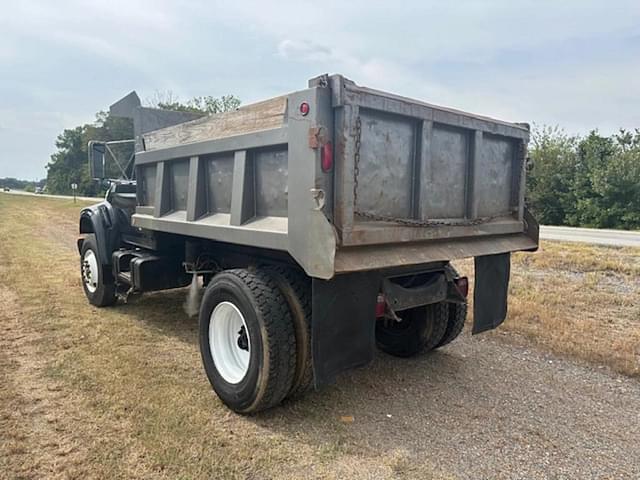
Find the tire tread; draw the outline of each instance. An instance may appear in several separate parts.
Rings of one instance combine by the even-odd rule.
[[[106,283],[105,280],[111,274],[109,270],[105,270],[108,266],[103,265],[98,261],[98,266],[100,274],[100,282],[95,292],[89,292],[82,277],[82,264],[85,252],[91,248],[98,259],[98,248],[95,234],[88,234],[83,241],[80,256],[81,280],[83,289],[87,298],[92,305],[100,308],[110,306],[116,303],[117,299],[116,294],[116,288],[113,282]]]
[[[457,338],[463,330],[465,324],[467,313],[467,304],[465,303],[460,304],[454,303],[448,304],[448,321],[446,330],[442,338],[436,347],[438,348],[448,344]]]
[[[433,326],[429,336],[423,340],[423,345],[422,350],[427,352],[437,348],[446,331],[448,323],[448,303],[440,302],[431,305],[427,305],[427,322],[431,322]]]
[[[261,317],[264,324],[264,332],[267,336],[267,344],[269,348],[269,369],[263,393],[249,406],[242,413],[252,413],[270,408],[280,403],[290,390],[295,372],[296,351],[294,330],[287,303],[272,276],[262,270],[231,269],[223,272],[238,277],[250,292],[256,311]]]
[[[267,270],[273,272],[278,279],[278,283],[286,282],[287,285],[281,285],[281,288],[290,288],[292,293],[295,298],[289,300],[297,303],[297,305],[290,305],[292,320],[295,326],[298,321],[303,325],[298,325],[303,331],[297,333],[300,335],[306,335],[307,348],[304,360],[297,357],[296,362],[296,369],[294,381],[290,391],[287,396],[289,398],[295,398],[303,395],[311,389],[313,385],[313,376],[311,342],[311,331],[312,309],[311,287],[309,278],[302,272],[297,271],[292,268],[278,265],[267,267]],[[293,318],[295,314],[294,310],[299,310],[304,318],[299,319]],[[297,340],[297,355],[301,355],[302,349]],[[289,297],[285,293],[284,297]]]

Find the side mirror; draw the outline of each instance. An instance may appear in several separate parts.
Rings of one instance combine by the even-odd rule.
[[[105,161],[106,147],[104,143],[100,142],[90,141],[88,147],[89,165],[91,177],[96,180],[102,180],[106,177],[105,172]]]
[[[526,172],[528,173],[532,172],[532,171],[534,167],[534,163],[533,159],[529,156],[528,155],[525,159],[525,164]]]

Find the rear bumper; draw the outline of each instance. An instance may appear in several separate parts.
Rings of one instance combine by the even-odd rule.
[[[396,245],[376,245],[361,247],[339,249],[336,253],[335,262],[335,274],[391,268],[399,266],[416,265],[435,262],[447,261],[464,258],[498,254],[517,251],[525,251],[536,250],[538,243],[537,237],[532,238],[525,233],[471,238],[447,239]]]
[[[415,242],[372,245],[339,248],[335,255],[335,273],[339,274],[360,271],[365,271],[391,268],[401,266],[417,265],[435,262],[445,262],[457,259],[494,255],[518,251],[537,251],[539,240],[539,225],[526,208],[523,217],[523,231],[515,233],[452,238],[444,238]]]

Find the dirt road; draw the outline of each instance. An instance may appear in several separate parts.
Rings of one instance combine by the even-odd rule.
[[[185,291],[151,294],[131,304],[100,311],[85,304],[78,278],[74,218],[78,209],[68,202],[15,197],[8,203],[6,195],[0,205],[0,478],[459,478],[463,479],[606,478],[637,478],[640,471],[640,381],[595,365],[577,363],[530,348],[513,333],[464,338],[431,355],[405,361],[379,353],[371,366],[343,375],[336,385],[258,416],[242,417],[228,412],[211,392],[201,368],[197,346],[196,321],[185,316],[181,308]]]

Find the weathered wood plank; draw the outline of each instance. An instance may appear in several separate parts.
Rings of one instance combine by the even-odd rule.
[[[242,107],[235,111],[212,115],[176,125],[157,130],[144,134],[144,142],[147,151],[154,150],[203,141],[228,137],[281,127],[284,123],[287,104],[287,96],[282,96]]]

